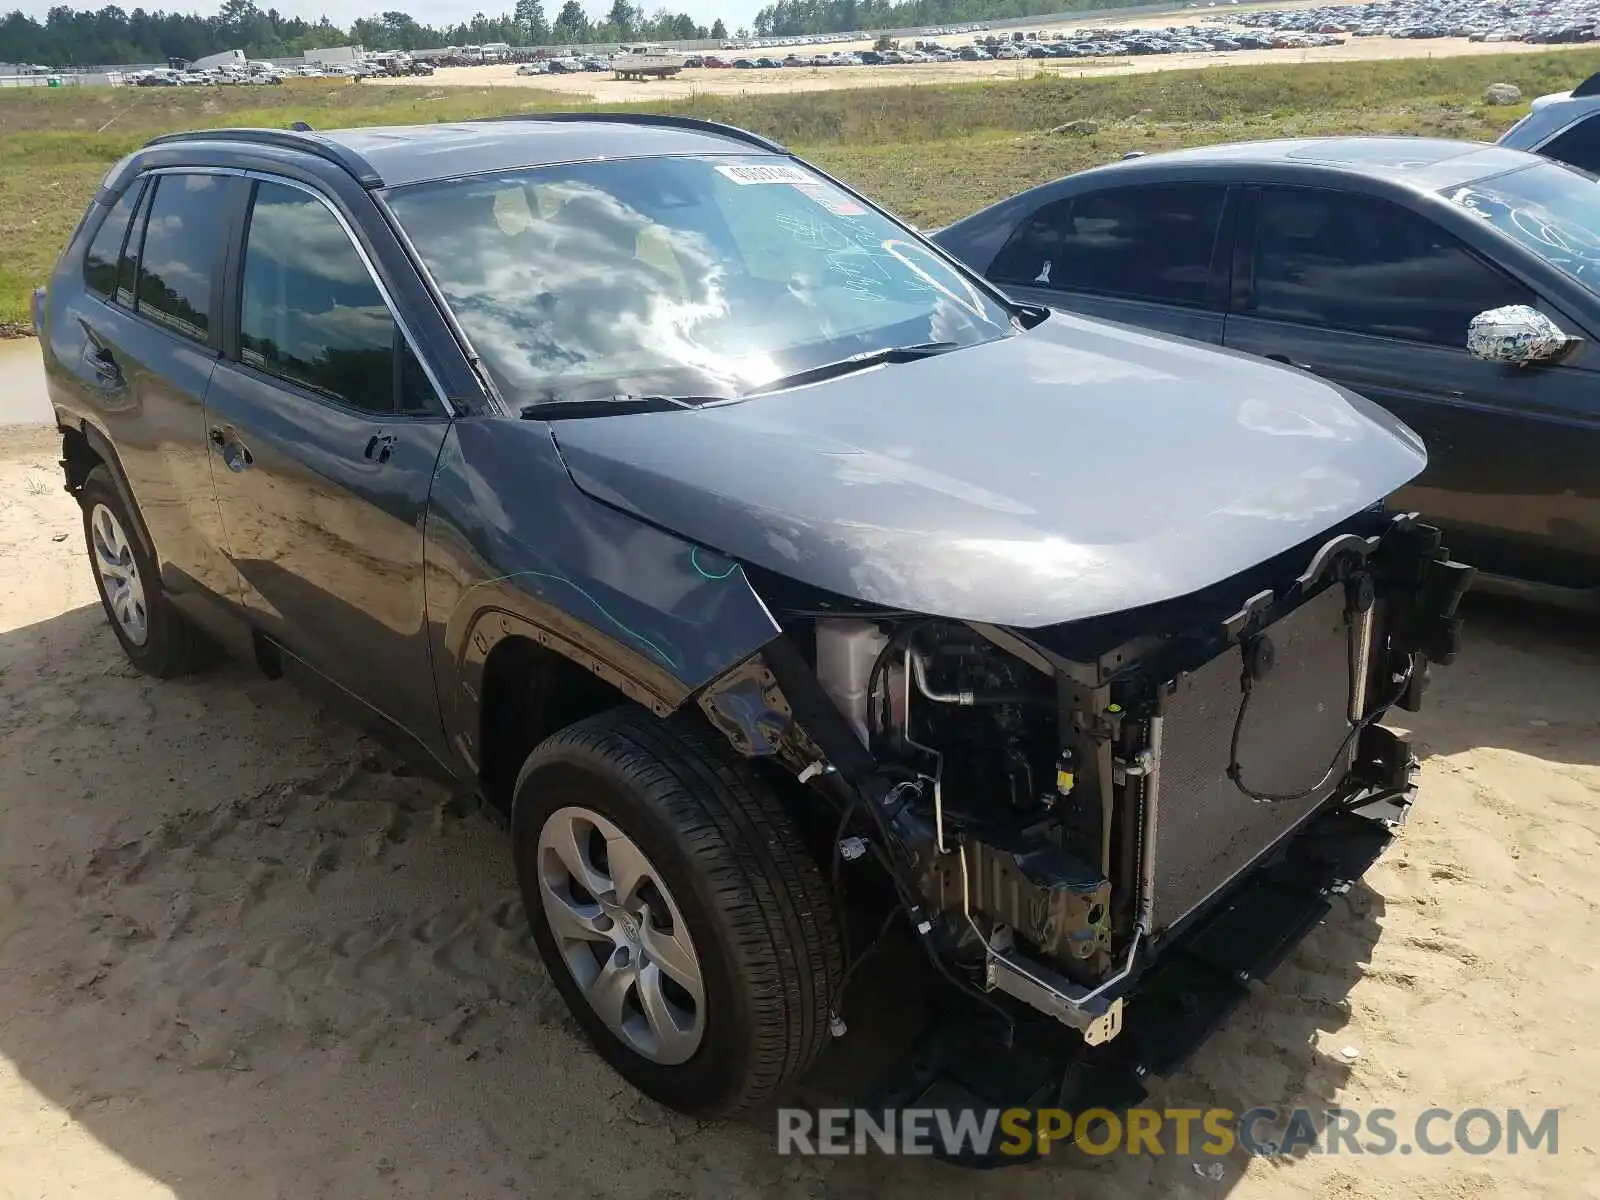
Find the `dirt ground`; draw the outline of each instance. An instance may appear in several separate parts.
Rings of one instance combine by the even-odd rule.
[[[96,601],[74,504],[61,492],[49,430],[0,430],[0,1198],[54,1198],[569,1197],[1090,1197],[1384,1198],[1597,1197],[1599,1042],[1600,638],[1592,624],[1517,608],[1474,605],[1470,651],[1437,679],[1429,708],[1414,719],[1426,756],[1423,801],[1398,844],[1179,1076],[1156,1084],[1158,1104],[1388,1105],[1406,1122],[1428,1106],[1561,1108],[1560,1153],[1506,1157],[1319,1157],[1287,1163],[1225,1159],[1218,1179],[1187,1158],[1059,1156],[1025,1168],[971,1175],[924,1160],[778,1158],[767,1122],[697,1126],[638,1097],[585,1048],[532,951],[500,831],[446,791],[412,776],[309,701],[236,665],[173,683],[140,678],[123,660]],[[853,1032],[830,1055],[835,1062],[866,1050]]]
[[[622,81],[602,72],[518,77],[515,64],[441,68],[425,84],[448,86],[540,88],[572,95],[573,103],[587,97],[597,103],[623,103],[704,95],[769,94],[904,85],[1030,78],[1042,72],[1091,78],[1105,75],[1272,63],[1332,62],[1549,51],[1561,46],[1471,42],[1464,38],[1420,39],[1350,38],[1342,45],[1294,50],[1250,50],[1068,60],[1014,60],[817,68],[746,69],[691,69],[665,80]],[[870,42],[729,52],[724,55],[799,54],[870,48]],[[1119,28],[1153,27],[1201,22],[1199,11],[1118,23]],[[372,79],[362,86],[417,85],[413,79]],[[953,46],[971,41],[970,36],[941,39]]]

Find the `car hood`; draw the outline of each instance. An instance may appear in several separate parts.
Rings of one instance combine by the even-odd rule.
[[[821,383],[708,408],[554,421],[553,435],[575,483],[589,495],[732,557],[869,604],[953,618],[1035,628],[1183,596],[1247,569],[1379,501],[1422,470],[1427,458],[1419,438],[1378,407],[1305,373],[1178,338],[1058,313],[1024,334],[910,363],[882,366]]]

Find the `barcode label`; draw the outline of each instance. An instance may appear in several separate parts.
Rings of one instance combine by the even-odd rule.
[[[814,182],[814,178],[797,166],[790,164],[741,164],[717,166],[717,170],[735,183],[743,185],[760,184],[804,184]]]

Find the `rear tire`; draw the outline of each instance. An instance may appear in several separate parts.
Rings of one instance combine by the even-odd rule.
[[[515,785],[512,826],[517,873],[534,939],[555,984],[600,1055],[637,1088],[670,1108],[701,1118],[723,1117],[761,1105],[805,1072],[827,1040],[829,1015],[842,972],[838,926],[826,882],[773,789],[717,735],[681,717],[662,721],[643,711],[624,707],[572,724],[540,744],[526,762]],[[692,986],[673,990],[677,1026],[669,1038],[655,1039],[646,984],[663,910],[672,914],[670,935],[690,948],[662,957],[661,974],[678,973]],[[601,975],[642,948],[644,967],[621,1024],[603,1016]],[[614,880],[644,872],[646,902],[629,912]],[[577,873],[562,864],[561,834],[575,828],[583,845]],[[598,889],[593,897],[581,886],[571,886],[580,876]],[[573,841],[563,846],[570,863]]]
[[[118,491],[107,467],[101,465],[90,469],[78,493],[90,562],[105,613],[127,657],[143,672],[163,679],[189,673],[210,658],[211,644],[171,603],[163,590],[156,564],[139,534],[141,527]]]

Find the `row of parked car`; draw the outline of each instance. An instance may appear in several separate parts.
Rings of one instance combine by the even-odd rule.
[[[434,68],[428,64],[407,59],[398,61],[366,60],[347,63],[282,67],[266,62],[250,62],[240,66],[209,67],[198,69],[153,69],[137,73],[129,80],[134,86],[151,87],[277,85],[289,79],[347,78],[357,80],[379,76],[401,77],[410,76],[432,76]]]
[[[1600,12],[1590,0],[1372,0],[1359,4],[1279,10],[1261,10],[1228,16],[1228,21],[1254,29],[1287,32],[1348,34],[1357,37],[1435,38],[1458,37],[1487,42],[1522,41],[1537,43],[1589,42],[1600,36]]]
[[[274,67],[252,64],[251,69],[223,68],[187,69],[154,69],[140,72],[132,76],[128,82],[141,87],[278,85],[283,83],[286,74],[297,74]]]

